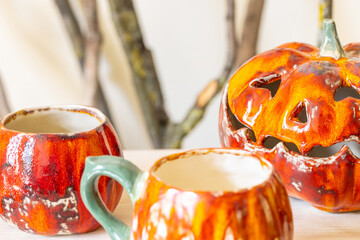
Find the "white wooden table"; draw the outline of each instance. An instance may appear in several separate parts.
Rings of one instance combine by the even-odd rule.
[[[324,212],[314,208],[303,201],[291,198],[291,202],[293,213],[295,233],[293,238],[297,240],[306,239],[327,239],[360,239],[360,212],[350,213],[344,213],[336,214]],[[35,235],[23,232],[14,227],[7,224],[0,219],[0,240],[16,240],[20,239],[37,240],[48,239],[55,240],[59,239],[64,240],[76,240],[80,239],[93,240],[109,240],[110,238],[101,227],[93,232],[85,234],[62,236],[48,237]],[[161,157],[180,150],[148,150],[144,151],[132,150],[124,151],[125,158],[132,161],[141,169],[146,170],[156,160]],[[125,191],[119,205],[115,211],[115,215],[129,225],[131,221],[132,206],[128,196]]]

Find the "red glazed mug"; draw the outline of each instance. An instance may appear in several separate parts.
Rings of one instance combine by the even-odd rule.
[[[6,115],[2,120],[0,126],[0,217],[4,220],[15,225],[20,229],[28,232],[45,235],[70,234],[87,232],[96,229],[99,225],[87,210],[82,202],[80,194],[80,180],[87,156],[107,155],[122,156],[122,150],[117,136],[111,124],[105,115],[95,108],[75,105],[62,105],[48,107],[28,109]],[[103,201],[110,211],[114,210],[121,196],[122,187],[110,178],[101,178],[98,187]]]
[[[88,157],[81,183],[81,193],[85,204],[97,220],[101,223],[112,238],[117,240],[124,239],[143,240],[152,239],[173,240],[178,239],[207,240],[230,239],[292,239],[293,229],[292,214],[287,193],[279,177],[270,163],[261,157],[245,151],[226,149],[198,149],[182,153],[178,153],[161,158],[147,171],[143,172],[130,162],[121,158],[109,156]],[[120,221],[114,218],[101,203],[96,192],[96,180],[103,175],[112,177],[123,185],[135,206],[131,229]]]

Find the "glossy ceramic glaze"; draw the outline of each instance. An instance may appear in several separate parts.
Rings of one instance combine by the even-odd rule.
[[[354,155],[347,146],[342,147],[335,155],[322,158],[306,156],[316,146],[329,147],[341,142],[353,141],[360,142],[360,100],[349,95],[340,100],[335,100],[335,94],[340,88],[349,87],[358,92],[360,88],[360,43],[347,44],[342,50],[333,27],[324,39],[321,50],[311,45],[300,43],[288,43],[266,52],[260,54],[251,59],[240,68],[230,80],[224,92],[221,104],[219,125],[221,142],[223,146],[244,149],[255,152],[272,162],[281,176],[290,195],[303,199],[323,210],[336,212],[341,211],[352,211],[360,209],[360,167],[359,158]],[[265,148],[264,143],[268,137],[274,137],[282,141],[271,149]],[[263,86],[280,79],[280,86],[273,97],[271,91]],[[289,150],[284,143],[290,143],[295,144],[299,152]],[[303,109],[307,120],[300,120],[299,115]]]
[[[24,110],[4,116],[0,126],[0,215],[2,219],[15,225],[22,230],[33,233],[47,235],[81,233],[95,230],[99,225],[84,206],[80,196],[80,181],[87,156],[107,155],[122,156],[121,146],[114,130],[108,119],[98,109],[82,106],[67,105]],[[99,191],[104,201],[110,210],[114,210],[118,202],[122,192],[121,186],[109,178],[102,178],[99,182]],[[62,129],[65,125],[69,130]]]
[[[143,173],[124,159],[120,165],[117,158],[107,156],[103,157],[88,158],[82,181],[82,187],[81,191],[85,204],[93,214],[105,228],[113,239],[128,239],[129,235],[131,239],[208,239],[292,239],[293,230],[291,209],[286,191],[282,184],[280,179],[269,162],[248,152],[228,149],[200,149],[172,155],[160,159],[147,171]],[[96,204],[93,182],[102,174],[115,177],[127,190],[135,206],[133,216],[131,230],[107,214],[105,210]],[[257,174],[257,179],[253,179],[246,187],[221,190],[229,187],[217,185],[216,181],[221,181],[222,177],[228,179],[226,174],[218,178],[207,177],[203,184],[193,183],[198,176],[209,167],[193,168],[191,164],[180,161],[190,159],[196,166],[197,161],[205,160],[207,164],[212,165],[214,160],[220,162],[228,163],[226,173],[238,172],[238,178],[244,172],[254,170],[258,172],[251,177]],[[178,164],[173,167],[173,171],[166,166],[173,163]],[[223,167],[218,165],[210,171],[218,170]],[[234,162],[244,160],[241,158],[248,158],[239,165]],[[251,162],[255,162],[259,166],[251,167]],[[234,180],[235,185],[240,183]],[[176,177],[181,175],[182,179]]]

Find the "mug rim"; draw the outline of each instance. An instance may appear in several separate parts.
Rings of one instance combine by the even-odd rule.
[[[16,111],[11,112],[2,117],[0,122],[1,128],[7,131],[17,133],[21,133],[29,135],[52,135],[67,136],[71,136],[77,134],[86,133],[97,129],[103,125],[108,119],[105,114],[98,109],[94,107],[85,105],[77,104],[58,104],[54,105],[50,105],[35,107],[24,108]],[[24,115],[31,114],[37,111],[39,112],[44,111],[50,111],[48,110],[64,111],[76,113],[88,114],[91,117],[95,117],[99,122],[95,127],[85,131],[76,131],[69,133],[61,133],[43,132],[39,133],[26,131],[21,131],[13,129],[7,128],[6,126],[10,121],[15,120],[17,115]]]
[[[153,178],[160,183],[164,185],[170,189],[174,189],[181,192],[192,192],[198,194],[211,194],[215,196],[219,196],[224,195],[230,193],[244,193],[256,188],[260,188],[267,184],[271,179],[275,177],[276,173],[274,166],[267,160],[258,154],[243,150],[227,148],[198,148],[168,155],[160,158],[148,169],[147,174]],[[243,156],[253,157],[260,161],[261,166],[265,165],[270,170],[268,174],[264,180],[257,184],[252,185],[249,187],[243,187],[238,189],[230,190],[199,190],[193,189],[187,190],[167,183],[154,173],[159,169],[162,165],[169,161],[185,158],[196,155],[205,155],[209,153],[216,153],[229,154],[238,156],[242,155]]]

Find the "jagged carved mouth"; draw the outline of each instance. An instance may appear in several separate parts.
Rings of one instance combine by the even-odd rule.
[[[267,149],[271,149],[275,148],[281,142],[292,152],[297,155],[304,156],[300,152],[296,145],[290,142],[285,142],[272,136],[267,136],[262,143],[258,143],[255,135],[252,129],[246,126],[240,122],[237,118],[231,111],[228,105],[227,98],[226,100],[226,111],[233,127],[237,130],[245,128],[250,135],[250,139],[254,145],[259,145]],[[351,138],[349,138],[349,141],[345,141],[337,143],[329,147],[316,146],[310,151],[306,155],[307,157],[322,158],[328,158],[337,154],[344,145],[348,146],[351,152],[358,158],[360,158],[360,144],[355,141],[351,141]],[[304,118],[301,113],[298,119]]]

